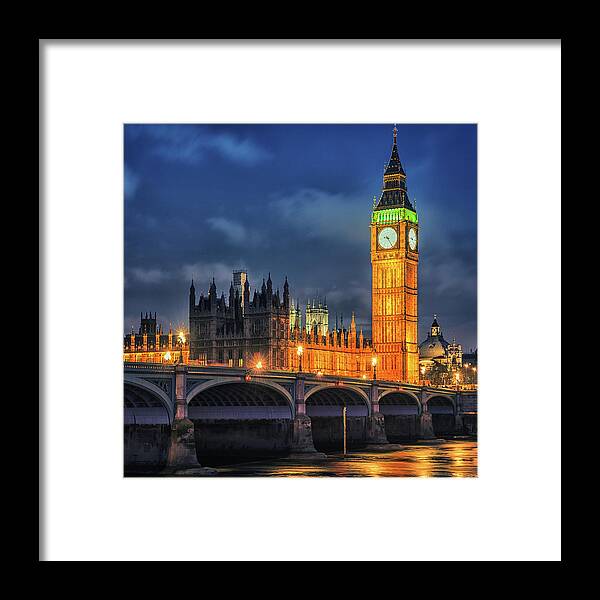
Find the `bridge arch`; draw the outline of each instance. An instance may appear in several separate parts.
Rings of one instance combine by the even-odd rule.
[[[420,400],[415,394],[408,391],[396,389],[385,391],[381,394],[379,401],[380,412],[384,415],[386,436],[390,442],[397,443],[417,439],[419,434],[419,421],[422,410],[422,405]]]
[[[428,411],[432,414],[450,414],[455,415],[456,409],[455,400],[451,396],[443,395],[436,395],[428,397],[427,402]]]
[[[398,415],[415,415],[420,416],[422,412],[422,405],[420,400],[417,395],[411,392],[403,390],[389,390],[383,392],[379,398],[380,410],[383,414]]]
[[[449,435],[454,435],[456,426],[456,408],[454,399],[446,395],[435,395],[428,398],[427,403],[427,409],[431,416],[434,435],[443,437]]]
[[[347,417],[365,417],[371,415],[371,408],[368,395],[361,389],[357,387],[347,385],[343,386],[328,383],[316,386],[308,391],[305,396],[305,401],[309,416],[340,416],[340,411],[338,407],[347,406]]]
[[[346,432],[347,446],[352,449],[364,446],[367,441],[367,418],[371,413],[370,403],[367,394],[359,388],[351,385],[337,385],[333,383],[326,383],[310,389],[305,395],[306,411],[311,420],[313,441],[315,448],[320,451],[339,451],[343,450],[344,432],[342,415],[344,406],[346,406]]]
[[[170,437],[170,429],[174,418],[172,401],[161,388],[146,380],[125,374],[124,382],[124,459],[126,472],[134,472],[141,468],[142,472],[153,471],[163,468],[166,462]]]
[[[252,419],[293,419],[295,415],[295,408],[294,401],[288,390],[276,383],[254,378],[249,382],[241,381],[239,377],[231,377],[211,380],[198,384],[189,391],[186,398],[188,406],[188,414],[191,419],[234,419],[239,420]]]
[[[125,425],[132,425],[140,424],[149,425],[169,425],[173,422],[174,414],[172,401],[162,389],[150,382],[140,378],[125,374],[124,379],[124,393]]]

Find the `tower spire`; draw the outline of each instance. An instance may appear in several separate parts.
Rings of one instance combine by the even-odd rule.
[[[414,210],[408,196],[406,182],[406,175],[399,156],[397,145],[397,132],[398,130],[395,124],[393,131],[393,143],[390,158],[384,171],[382,193],[378,202],[374,210],[388,208],[406,208],[410,210]]]
[[[434,314],[434,319],[431,326],[430,333],[431,337],[439,336],[441,333],[441,329],[437,320],[437,314]]]

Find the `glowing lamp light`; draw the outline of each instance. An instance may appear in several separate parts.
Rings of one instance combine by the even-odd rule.
[[[167,361],[171,360],[171,355],[169,351],[167,351],[164,355],[164,360],[168,360]]]
[[[322,371],[319,370],[316,375],[318,376],[316,377],[321,377],[323,375]]]
[[[186,339],[185,335],[183,331],[179,331],[181,332],[178,332],[178,340],[181,344],[185,344],[186,340]]]
[[[362,377],[363,381],[364,380],[367,378],[366,375],[363,374]]]
[[[297,352],[298,356],[302,356],[303,352],[303,348],[302,346],[298,346],[297,348]]]
[[[375,367],[377,364],[377,357],[373,357],[371,361],[372,366]]]
[[[260,370],[261,369],[263,368],[262,360],[261,362],[260,360],[256,363],[255,368]]]

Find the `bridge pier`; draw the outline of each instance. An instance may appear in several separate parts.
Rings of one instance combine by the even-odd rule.
[[[463,435],[464,431],[463,419],[461,414],[457,413],[455,416],[455,430],[456,434]]]
[[[367,418],[367,427],[366,431],[367,435],[367,446],[377,446],[389,443],[385,431],[385,416],[380,412],[379,401],[378,387],[376,383],[373,383],[370,390],[370,395],[371,413]]]
[[[312,431],[312,423],[310,418],[306,413],[306,407],[304,395],[305,387],[304,375],[299,373],[296,379],[295,386],[295,415],[292,425],[292,438],[289,458],[326,458],[326,455],[317,451],[314,446]]]
[[[428,408],[427,403],[422,403],[422,411],[420,419],[420,430],[421,428],[420,437],[423,439],[433,439],[435,436],[433,426],[432,416]]]
[[[171,429],[170,443],[165,470],[170,474],[191,474],[191,470],[201,468],[197,458],[195,441],[194,424],[188,417],[186,397],[186,366],[181,364],[175,366],[175,380],[176,410]]]
[[[461,412],[462,410],[462,399],[461,394],[459,391],[456,396],[456,403],[455,426],[455,434],[462,435],[464,432],[464,426]]]

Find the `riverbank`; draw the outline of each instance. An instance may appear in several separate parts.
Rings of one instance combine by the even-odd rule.
[[[331,477],[477,477],[477,439],[464,436],[459,438],[423,440],[410,443],[375,446],[349,452],[345,456],[339,451],[328,453],[327,456],[278,457],[244,461],[222,458],[189,472],[170,472],[159,468],[134,470],[126,473],[127,477],[149,477],[179,476],[202,477],[304,477],[308,476]]]

